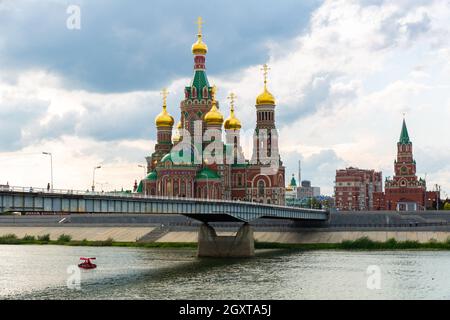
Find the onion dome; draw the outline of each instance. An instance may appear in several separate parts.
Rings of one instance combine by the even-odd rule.
[[[173,127],[174,122],[174,118],[167,112],[167,96],[168,92],[165,88],[162,92],[163,96],[163,109],[161,113],[156,117],[155,122],[156,126],[159,127]]]
[[[265,85],[264,92],[259,95],[256,100],[256,105],[275,105],[275,98],[267,89]]]
[[[232,92],[228,98],[232,101],[231,102],[230,116],[225,120],[224,124],[224,128],[227,130],[237,130],[241,129],[242,126],[240,121],[235,117],[234,110],[234,99],[237,97]]]
[[[211,109],[204,117],[204,121],[209,125],[222,125],[224,121],[223,115],[220,112],[217,107],[217,102],[215,99],[216,87],[214,86],[211,91],[212,99],[212,105]]]
[[[208,48],[206,44],[202,41],[202,27],[203,21],[201,17],[199,17],[197,21],[198,27],[198,35],[197,33],[198,40],[192,46],[192,52],[194,55],[198,55],[198,54],[202,55],[206,55],[207,51],[208,53]]]
[[[256,101],[256,105],[275,105],[275,99],[273,95],[268,91],[267,86],[267,78],[268,70],[270,70],[267,65],[268,64],[264,64],[263,68],[264,74],[264,91],[257,97]]]
[[[155,122],[157,127],[172,127],[174,123],[174,118],[167,112],[166,107],[167,106],[163,106],[163,111],[156,117]]]

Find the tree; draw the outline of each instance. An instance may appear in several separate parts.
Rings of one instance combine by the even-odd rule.
[[[450,202],[446,202],[444,205],[444,210],[450,210]]]

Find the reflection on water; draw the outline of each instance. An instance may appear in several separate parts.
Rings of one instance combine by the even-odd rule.
[[[450,252],[424,252],[406,251],[384,252],[359,252],[327,251],[305,252],[294,250],[260,251],[254,259],[196,259],[194,250],[118,248],[67,247],[53,246],[0,246],[0,299],[7,299],[284,299],[450,299]],[[70,290],[66,284],[70,274],[66,272],[68,267],[77,264],[80,256],[97,257],[98,269],[81,272],[81,290]],[[371,290],[367,288],[367,267],[375,264],[381,268],[381,290]]]

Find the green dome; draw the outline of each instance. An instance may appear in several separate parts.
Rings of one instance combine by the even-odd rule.
[[[173,160],[174,157],[177,162],[177,159],[183,160],[183,150],[179,150],[181,151],[173,151],[167,154],[161,159],[160,163],[163,164],[164,164],[164,162],[170,161],[173,165],[178,166],[189,166],[193,164],[194,162],[194,158],[192,153],[190,159],[188,159],[188,162],[179,162],[181,163],[175,162]]]
[[[152,171],[146,178],[148,180],[153,181],[157,180],[157,173],[156,171]]]
[[[171,153],[166,154],[161,160],[161,163],[168,161],[172,162],[173,163],[171,155]]]
[[[218,173],[208,168],[204,168],[197,174],[196,178],[197,180],[208,179],[220,179],[220,177]]]

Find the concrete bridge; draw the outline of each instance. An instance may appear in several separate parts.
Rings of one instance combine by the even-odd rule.
[[[180,214],[202,222],[199,233],[198,250],[198,256],[229,257],[245,257],[254,255],[253,231],[248,223],[254,220],[262,218],[269,219],[286,219],[310,222],[324,222],[329,220],[329,212],[325,210],[306,209],[248,202],[167,197],[156,197],[122,192],[108,193],[88,192],[69,190],[50,190],[35,188],[11,187],[0,187],[0,213],[15,212],[31,214],[59,214],[63,213],[72,214],[84,213],[99,214],[115,214],[119,213],[140,214]],[[242,222],[242,226],[235,237],[218,236],[209,222]]]

